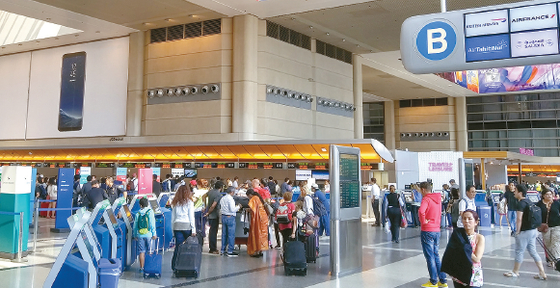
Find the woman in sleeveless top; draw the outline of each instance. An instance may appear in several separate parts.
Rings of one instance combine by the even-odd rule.
[[[476,228],[478,224],[479,219],[478,215],[475,211],[471,210],[467,210],[463,212],[462,219],[464,228],[473,251],[471,255],[472,265],[472,272],[470,282],[468,285],[463,283],[453,277],[454,287],[483,287],[483,276],[481,262],[480,263],[485,247],[485,240],[484,236],[476,232]]]

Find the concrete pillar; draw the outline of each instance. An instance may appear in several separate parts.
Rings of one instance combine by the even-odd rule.
[[[142,114],[144,102],[146,98],[144,91],[144,76],[145,44],[145,32],[141,32],[131,33],[129,40],[129,59],[128,72],[127,105],[126,136],[141,136],[142,129]]]
[[[258,89],[258,72],[257,68],[258,52],[258,28],[259,22],[258,18],[252,15],[241,15],[233,17],[233,82],[232,105],[232,133],[238,133],[239,141],[249,140],[253,140],[257,131]]]
[[[363,82],[362,71],[362,57],[357,54],[353,54],[353,87],[354,105],[356,109],[354,113],[354,139],[363,139],[363,88],[362,80]]]
[[[396,149],[396,140],[397,134],[396,136],[395,121],[395,116],[394,101],[384,101],[384,123],[385,145],[389,150]]]
[[[468,137],[466,103],[466,97],[454,97],[455,103],[455,113],[456,117],[455,121],[456,125],[456,143],[457,151],[464,151],[462,152],[468,151]]]

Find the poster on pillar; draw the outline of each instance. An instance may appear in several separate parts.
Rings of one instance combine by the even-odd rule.
[[[463,152],[439,151],[433,151],[431,152],[418,152],[419,181],[425,181],[428,179],[432,179],[433,187],[434,190],[442,190],[442,184],[449,184],[449,179],[455,179],[459,184],[459,172],[458,159],[463,158]]]
[[[91,176],[91,167],[81,167],[79,171],[80,175],[80,184],[84,184],[87,183],[87,178],[90,174]]]
[[[157,167],[153,167],[151,168],[152,170],[152,175],[157,175],[157,181],[160,182],[161,182],[160,180],[161,168]]]
[[[140,168],[142,169],[138,169],[138,194],[151,194],[152,192],[152,183],[153,185],[152,178],[152,169],[150,168]]]

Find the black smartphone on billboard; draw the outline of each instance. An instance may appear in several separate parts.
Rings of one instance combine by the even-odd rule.
[[[82,129],[83,123],[83,109],[85,85],[85,74],[86,52],[82,51],[63,55],[61,74],[61,87],[59,113],[58,130],[62,132],[65,131],[78,131]]]

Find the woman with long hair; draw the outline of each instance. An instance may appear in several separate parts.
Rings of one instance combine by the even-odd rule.
[[[554,200],[554,193],[546,188],[542,188],[542,199],[536,205],[541,208],[543,225],[538,229],[542,233],[542,237],[545,245],[550,254],[546,256],[549,267],[554,267],[555,263],[551,259],[560,259],[560,203],[558,200]]]
[[[188,184],[180,186],[175,195],[171,204],[173,208],[172,211],[172,222],[174,235],[176,239],[177,244],[183,243],[190,235],[195,236],[196,232],[194,212],[194,207],[193,194]]]
[[[247,195],[249,198],[249,204],[251,217],[247,249],[248,254],[253,257],[259,257],[263,255],[262,251],[269,249],[268,244],[268,215],[265,209],[265,202],[261,195],[256,192],[252,189],[247,189]]]
[[[47,193],[49,197],[50,200],[53,200],[53,202],[49,202],[48,208],[56,208],[57,192],[57,187],[56,178],[52,176],[49,180],[47,188]],[[46,218],[55,218],[55,211],[47,211],[47,215]]]
[[[390,193],[386,196],[387,204],[387,209],[386,214],[390,222],[390,229],[392,237],[392,242],[399,243],[399,232],[401,221],[402,221],[401,206],[402,199],[401,199],[399,194],[395,192],[395,186],[391,184],[390,189]]]

